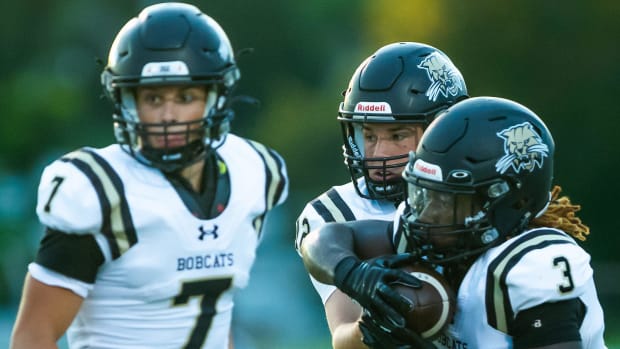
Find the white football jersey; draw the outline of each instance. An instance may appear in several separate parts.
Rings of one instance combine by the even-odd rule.
[[[191,213],[171,184],[159,170],[140,164],[115,144],[102,149],[85,148],[66,155],[45,168],[39,185],[37,211],[40,221],[47,227],[69,234],[93,234],[105,258],[98,270],[94,284],[70,278],[33,262],[29,268],[31,275],[44,283],[68,288],[86,298],[67,334],[70,347],[75,348],[204,348],[220,349],[228,347],[234,292],[248,283],[250,269],[254,261],[264,219],[268,211],[285,200],[288,193],[288,182],[285,164],[278,154],[258,143],[229,134],[224,144],[218,150],[220,173],[227,170],[230,181],[230,195],[227,206],[213,219],[201,219]]]
[[[434,342],[436,348],[513,348],[513,342],[510,330],[512,322],[520,311],[545,303],[577,298],[581,299],[586,308],[586,314],[580,329],[582,348],[597,349],[606,348],[603,337],[604,325],[603,312],[597,296],[589,254],[578,245],[573,238],[560,230],[549,228],[539,228],[527,231],[488,250],[478,257],[467,272],[459,288],[457,296],[457,308],[453,322],[448,327]],[[398,253],[407,251],[407,243],[395,226]],[[534,322],[531,326],[544,326],[544,324]],[[401,212],[404,204],[397,211]]]
[[[343,185],[335,186],[308,203],[304,208],[297,220],[296,239],[295,246],[298,252],[304,237],[311,231],[318,229],[327,223],[332,222],[343,222],[367,219],[376,219],[390,221],[393,219],[396,207],[394,202],[385,200],[372,200],[363,198],[358,195],[352,182]],[[310,278],[315,289],[325,304],[331,294],[336,290],[335,286],[322,283],[316,280],[310,274]],[[363,179],[360,179],[360,189],[365,190],[363,183]]]

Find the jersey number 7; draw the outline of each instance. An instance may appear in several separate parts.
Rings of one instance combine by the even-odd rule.
[[[232,278],[223,278],[219,279],[214,279],[200,280],[188,282],[184,282],[182,285],[181,293],[174,298],[173,305],[186,305],[190,297],[200,297],[200,302],[201,312],[197,318],[196,323],[190,335],[190,337],[183,348],[186,349],[200,348],[203,344],[215,313],[215,306],[217,301],[221,294],[231,286]]]
[[[46,212],[50,212],[51,208],[51,202],[57,191],[59,187],[62,183],[64,181],[64,177],[57,176],[53,178],[53,180],[51,181],[55,183],[50,195],[44,207],[44,211]]]

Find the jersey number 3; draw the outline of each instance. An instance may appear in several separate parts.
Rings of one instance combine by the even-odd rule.
[[[183,282],[180,294],[174,298],[173,305],[184,305],[188,303],[190,297],[198,297],[201,299],[200,303],[201,311],[199,316],[188,340],[183,348],[187,349],[200,348],[204,343],[214,315],[216,311],[215,306],[220,295],[231,286],[232,280],[231,278],[200,280],[189,282]]]
[[[564,293],[572,291],[574,288],[574,284],[571,273],[570,266],[567,258],[560,256],[561,257],[556,257],[553,261],[554,266],[560,269],[563,273],[564,280],[559,286],[560,292]]]

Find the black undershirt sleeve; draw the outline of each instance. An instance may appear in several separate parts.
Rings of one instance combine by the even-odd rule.
[[[89,234],[83,235],[65,233],[48,228],[45,235],[42,240],[35,259],[36,263],[66,276],[74,278],[87,283],[94,283],[99,266],[104,262],[104,257],[93,235]]]
[[[514,349],[537,347],[566,342],[577,342],[581,341],[579,330],[586,313],[586,307],[580,299],[575,298],[568,300],[550,303],[545,303],[529,309],[521,311],[517,314],[512,332]]]

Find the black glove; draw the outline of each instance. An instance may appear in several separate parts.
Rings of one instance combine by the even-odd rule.
[[[397,268],[403,265],[411,263],[414,256],[410,254],[399,254],[376,259],[371,262],[365,262],[351,256],[340,261],[334,270],[334,285],[358,302],[364,308],[371,312],[374,316],[381,317],[392,326],[401,328],[405,326],[405,319],[403,314],[411,310],[413,306],[412,302],[394,290],[390,284],[395,283],[403,284],[415,288],[420,288],[422,285],[421,281],[410,274]]]
[[[414,349],[410,344],[396,336],[386,331],[374,322],[366,312],[362,317],[362,320],[358,322],[358,325],[362,334],[362,342],[371,349]]]
[[[406,328],[385,327],[384,325],[377,322],[374,317],[365,310],[361,320],[358,324],[363,336],[361,341],[371,349],[437,349],[430,341],[423,338],[418,334]]]

